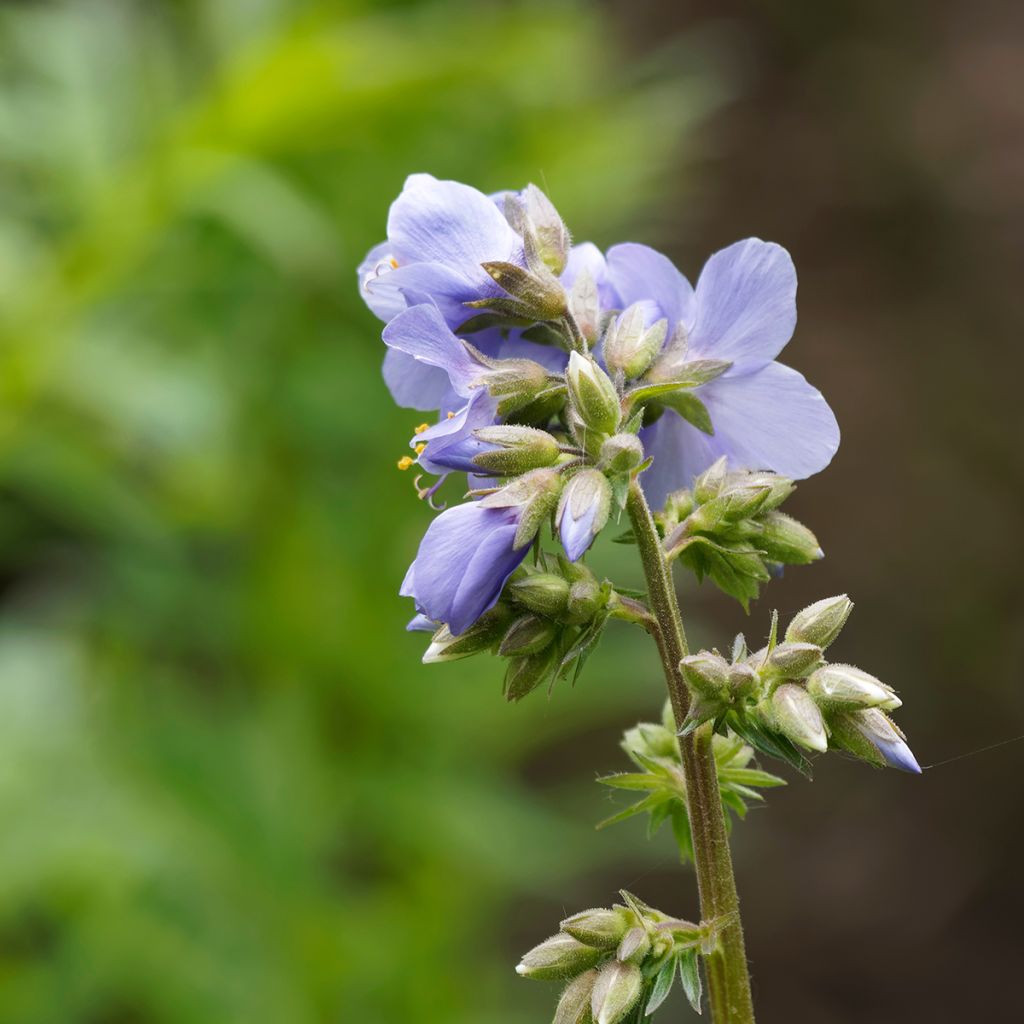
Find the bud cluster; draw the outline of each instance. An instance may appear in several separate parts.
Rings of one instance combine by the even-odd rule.
[[[818,541],[810,530],[778,509],[795,488],[794,481],[770,472],[727,472],[724,457],[695,479],[692,489],[672,492],[658,518],[668,558],[677,558],[700,578],[710,577],[720,589],[739,600],[745,609],[758,596],[760,585],[783,565],[803,565],[823,557]]]
[[[645,813],[649,815],[649,834],[654,835],[665,821],[669,821],[683,861],[693,860],[693,843],[687,809],[685,780],[682,766],[676,726],[670,703],[666,702],[660,723],[640,723],[625,733],[621,746],[640,771],[613,774],[599,778],[599,782],[614,789],[647,793],[642,799],[601,822],[598,829]],[[764,799],[756,788],[769,788],[784,785],[783,779],[751,766],[755,751],[733,733],[713,735],[713,754],[722,806],[742,818],[746,814],[748,802]]]
[[[444,624],[436,631],[422,660],[426,663],[450,661],[489,651],[509,660],[504,681],[504,694],[509,701],[519,701],[548,679],[566,677],[573,669],[576,673],[599,640],[617,597],[608,582],[599,582],[587,566],[559,557],[532,567],[520,566],[510,577],[497,604],[457,637]]]
[[[623,904],[583,911],[561,921],[560,931],[525,954],[515,971],[530,979],[566,981],[553,1018],[553,1024],[617,1024],[628,1019],[650,1017],[667,998],[678,972],[686,996],[699,1014],[701,1003],[701,983],[697,956],[713,951],[718,940],[715,922],[697,924],[665,915],[623,889]]]
[[[838,636],[853,607],[846,594],[816,602],[796,615],[779,643],[775,619],[767,646],[750,654],[742,637],[737,637],[730,663],[716,651],[704,651],[684,658],[679,667],[691,693],[690,713],[682,729],[683,735],[707,721],[732,730],[762,752],[785,759],[804,771],[808,767],[803,751],[824,752],[831,747],[841,749],[880,767],[887,765],[911,772],[921,771],[902,734],[887,713],[902,706],[893,688],[852,665],[825,662],[824,652]]]

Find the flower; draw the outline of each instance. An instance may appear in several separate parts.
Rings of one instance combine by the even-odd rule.
[[[607,522],[612,498],[611,487],[603,473],[595,469],[585,468],[576,473],[564,488],[556,515],[556,524],[563,547],[570,561],[575,562],[585,553]]]
[[[835,418],[821,394],[798,373],[774,360],[792,335],[796,320],[796,274],[790,256],[783,247],[754,238],[736,243],[714,254],[705,264],[695,289],[665,256],[646,246],[630,243],[614,246],[607,254],[607,274],[621,308],[637,302],[652,302],[651,319],[666,317],[670,340],[680,327],[687,340],[686,359],[725,360],[732,364],[725,373],[691,392],[706,406],[714,434],[706,434],[670,408],[640,433],[646,450],[655,460],[641,480],[651,503],[661,504],[670,491],[689,486],[695,476],[725,455],[731,469],[768,469],[797,480],[823,470],[838,448],[839,432]]]
[[[900,732],[888,717],[876,708],[869,708],[850,713],[849,721],[857,731],[877,752],[887,765],[909,773],[921,774],[921,769],[914,755]]]
[[[481,502],[471,501],[446,510],[433,520],[422,540],[416,558],[408,570],[400,591],[401,595],[414,598],[418,612],[434,622],[446,623],[452,635],[460,635],[496,603],[506,581],[523,560],[530,546],[526,544],[517,549],[514,545],[522,509],[515,507],[485,507]]]

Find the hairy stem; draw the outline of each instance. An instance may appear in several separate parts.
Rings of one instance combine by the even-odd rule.
[[[710,724],[679,740],[686,789],[702,918],[721,925],[717,947],[705,960],[712,1020],[716,1024],[752,1024],[754,1016],[739,904],[713,754]],[[636,479],[630,486],[627,506],[643,564],[651,607],[658,626],[651,630],[658,647],[676,722],[682,724],[689,709],[689,694],[678,665],[687,652],[686,638],[671,573],[650,509]]]

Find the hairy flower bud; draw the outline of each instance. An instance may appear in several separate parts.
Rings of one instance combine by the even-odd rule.
[[[552,203],[545,193],[535,185],[529,184],[523,192],[523,198],[526,216],[535,233],[539,255],[552,273],[559,276],[565,268],[571,241],[568,229]]]
[[[423,664],[430,664],[456,660],[476,654],[489,649],[498,643],[509,622],[511,611],[506,604],[499,603],[458,636],[453,636],[446,625],[442,625],[434,635],[430,644],[422,658]]]
[[[497,425],[475,430],[474,435],[479,441],[497,446],[490,450],[478,453],[472,460],[483,472],[504,476],[518,475],[535,468],[551,466],[558,460],[560,454],[557,441],[546,431],[527,426],[513,425]]]
[[[727,461],[726,457],[722,456],[706,470],[694,479],[693,496],[698,504],[704,504],[717,496],[725,483],[727,474],[726,469]]]
[[[582,911],[562,921],[560,925],[561,930],[587,945],[600,949],[608,950],[613,949],[621,942],[635,917],[630,911],[620,907],[612,909],[598,908]]]
[[[552,320],[564,315],[567,309],[567,297],[564,289],[556,277],[545,268],[537,268],[539,272],[524,269],[516,264],[502,261],[488,261],[480,265],[502,289],[508,293],[521,308],[520,312],[527,318],[539,320]],[[505,309],[516,313],[515,307],[508,306],[499,299],[493,300],[477,300],[469,305],[477,307],[489,307],[499,311]]]
[[[794,617],[786,631],[785,637],[787,641],[812,643],[823,649],[827,648],[838,636],[846,622],[853,608],[853,604],[846,595],[841,595],[821,600],[805,608]]]
[[[621,416],[619,398],[613,383],[592,358],[574,351],[570,354],[566,377],[568,391],[573,408],[584,425],[590,430],[605,434],[612,434],[617,430]]]
[[[604,337],[602,350],[605,363],[612,372],[619,373],[626,379],[634,379],[643,375],[661,349],[666,337],[668,324],[667,320],[661,318],[648,328],[645,321],[649,303],[634,303],[623,311],[609,326]]]
[[[605,440],[601,446],[600,457],[603,465],[610,473],[624,473],[629,472],[639,466],[644,458],[644,451],[642,443],[636,435],[627,433],[618,433]]]
[[[858,757],[882,767],[887,765],[911,773],[920,774],[921,768],[906,742],[903,734],[883,712],[875,707],[837,714],[830,719],[834,743]]]
[[[764,514],[759,520],[761,528],[756,541],[758,547],[765,551],[767,558],[771,561],[792,565],[808,564],[823,557],[823,552],[815,535],[805,526],[786,514],[776,511],[771,511]]]
[[[628,930],[619,944],[616,954],[617,959],[622,962],[631,962],[640,964],[650,951],[651,947],[651,940],[645,928],[638,925]]]
[[[564,578],[554,573],[540,572],[532,572],[524,570],[522,575],[514,576],[507,585],[506,593],[509,599],[518,604],[535,612],[550,616],[558,616],[565,610],[570,590],[570,583]]]
[[[557,627],[551,620],[534,614],[529,614],[516,619],[511,625],[501,641],[498,652],[501,656],[510,657],[536,654],[545,650],[553,643],[557,634]]]
[[[822,649],[815,644],[787,641],[775,647],[767,661],[767,667],[772,674],[792,679],[804,678],[821,665],[823,660]]]
[[[757,672],[748,664],[744,662],[740,662],[729,667],[728,674],[728,688],[733,700],[741,700],[756,695],[760,683],[760,678]]]
[[[603,952],[580,942],[569,934],[559,933],[544,941],[524,955],[516,970],[519,975],[542,980],[561,980],[569,978],[594,966],[603,957]]]
[[[643,977],[640,967],[633,963],[623,963],[617,960],[612,960],[600,968],[592,993],[591,1010],[596,1024],[618,1024],[626,1018],[639,999],[643,985]]]
[[[772,695],[771,704],[773,723],[780,732],[795,743],[812,750],[823,752],[827,749],[828,741],[821,713],[814,701],[802,686],[791,683],[785,683],[777,688]]]
[[[722,697],[728,686],[730,666],[722,656],[707,651],[703,651],[697,654],[684,657],[680,663],[680,670],[687,684],[695,693],[708,698],[718,699]]]
[[[822,708],[851,709],[862,707],[879,707],[885,710],[894,710],[903,704],[891,689],[875,677],[851,665],[833,664],[819,668],[807,681],[807,690]]]
[[[596,970],[591,969],[582,973],[570,981],[561,994],[555,1013],[552,1024],[593,1024],[591,1009],[592,992],[598,975]]]
[[[562,491],[555,520],[562,544],[569,559],[574,562],[584,554],[608,520],[612,496],[611,486],[603,473],[593,468],[584,468],[573,475]]]

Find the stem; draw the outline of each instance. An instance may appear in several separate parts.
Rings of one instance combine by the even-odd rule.
[[[722,923],[717,947],[705,960],[712,1020],[716,1024],[754,1024],[754,1015],[738,899],[712,747],[712,731],[709,723],[679,741],[693,842],[695,864],[703,921]],[[679,662],[687,653],[687,643],[670,568],[664,554],[655,523],[637,479],[630,484],[627,506],[639,549],[657,629],[651,631],[657,643],[676,722],[681,726],[689,710],[689,694],[679,669]]]

